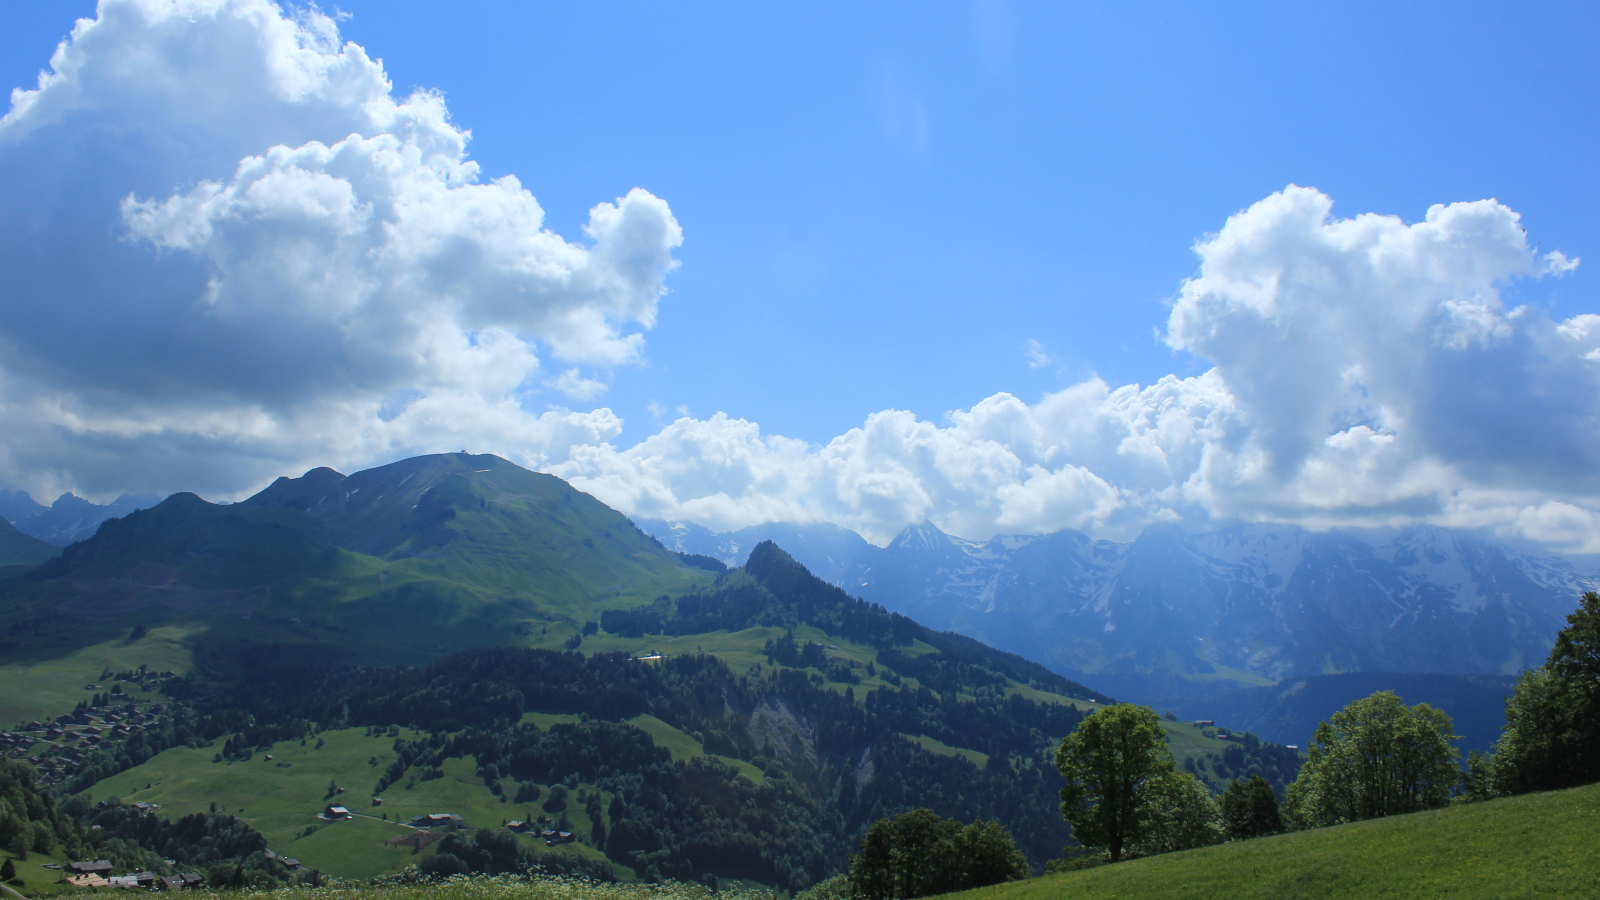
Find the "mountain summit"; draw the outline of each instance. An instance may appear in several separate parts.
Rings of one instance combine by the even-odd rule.
[[[519,642],[529,636],[530,620],[578,622],[596,618],[601,607],[643,603],[665,591],[679,591],[712,578],[640,531],[624,516],[555,477],[526,470],[497,457],[460,454],[422,456],[346,476],[326,467],[277,481],[248,500],[232,505],[211,504],[191,493],[175,494],[155,506],[104,522],[94,536],[70,546],[20,580],[0,584],[0,599],[18,607],[39,602],[98,621],[137,615],[152,622],[184,617],[205,619],[217,645],[230,641],[310,648],[336,643],[347,658],[388,664],[423,659],[455,648]]]

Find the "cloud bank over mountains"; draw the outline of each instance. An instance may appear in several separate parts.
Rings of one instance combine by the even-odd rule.
[[[639,363],[683,235],[666,202],[641,189],[595,207],[581,241],[547,232],[537,200],[512,176],[484,182],[438,93],[395,97],[382,67],[315,10],[288,17],[266,0],[103,0],[97,21],[81,20],[33,91],[16,90],[0,128],[0,263],[9,276],[0,345],[0,477],[44,492],[196,489],[230,496],[321,464],[353,469],[422,452],[474,449],[555,473],[627,513],[728,529],[770,520],[833,521],[879,542],[923,519],[964,538],[1076,528],[1115,538],[1154,522],[1281,521],[1319,528],[1425,523],[1491,528],[1579,552],[1600,551],[1600,315],[1556,321],[1543,310],[1501,302],[1508,284],[1570,272],[1578,260],[1533,249],[1514,211],[1492,200],[1435,206],[1417,223],[1375,214],[1338,219],[1324,194],[1294,185],[1239,212],[1195,245],[1200,270],[1177,288],[1164,335],[1169,346],[1212,365],[1201,375],[1119,387],[1094,378],[1028,402],[1001,392],[934,423],[887,409],[823,446],[762,433],[757,423],[731,417],[681,418],[631,448],[614,446],[622,423],[609,408],[572,412],[549,404],[601,397],[612,369]]]
[[[380,460],[436,447],[540,447],[606,440],[620,429],[610,412],[543,412],[552,395],[523,401],[545,384],[586,399],[604,387],[575,368],[547,374],[542,356],[607,368],[638,360],[682,234],[667,204],[642,189],[594,207],[579,243],[542,229],[543,209],[514,176],[480,183],[478,166],[465,156],[469,133],[452,124],[440,94],[394,96],[381,64],[356,45],[340,42],[335,22],[313,9],[288,18],[268,0],[107,0],[60,45],[35,90],[15,90],[0,130],[0,265],[8,275],[6,315],[0,326],[1,477],[32,484],[103,493],[129,483],[230,492],[305,460]]]
[[[618,506],[655,518],[683,518],[713,527],[736,527],[766,520],[829,520],[882,542],[905,524],[929,519],[948,532],[973,538],[1073,528],[1124,536],[1153,521],[1180,521],[1193,526],[1235,521],[1280,521],[1312,527],[1382,527],[1423,521],[1457,527],[1489,527],[1585,553],[1600,550],[1594,511],[1600,484],[1600,315],[1557,322],[1531,307],[1504,308],[1499,290],[1513,279],[1563,274],[1578,263],[1557,252],[1537,256],[1512,210],[1491,200],[1434,207],[1414,225],[1386,215],[1336,219],[1328,196],[1293,185],[1249,207],[1196,245],[1201,270],[1180,288],[1167,323],[1167,344],[1215,363],[1204,375],[1114,387],[1094,378],[1028,404],[1009,394],[994,395],[936,425],[890,409],[820,448],[760,435],[756,425],[719,416],[707,421],[680,420],[634,448],[582,447],[551,470]]]

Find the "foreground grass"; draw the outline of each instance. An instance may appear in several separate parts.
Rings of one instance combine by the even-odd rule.
[[[766,889],[745,887],[724,888],[714,894],[702,885],[677,883],[655,884],[599,884],[564,878],[519,879],[506,877],[457,877],[444,882],[376,886],[336,885],[313,888],[288,888],[271,891],[186,891],[183,896],[195,900],[543,900],[711,900],[778,900],[778,895]]]
[[[1299,900],[1469,898],[1600,898],[1600,788],[1599,784],[1576,789],[1538,794],[1189,851],[949,895],[962,900],[1043,900],[1047,898],[1148,900]]]

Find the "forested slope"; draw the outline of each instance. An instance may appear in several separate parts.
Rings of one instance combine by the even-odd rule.
[[[236,756],[319,729],[370,726],[420,729],[428,737],[395,740],[393,762],[374,778],[373,793],[438,772],[449,760],[472,759],[488,790],[506,795],[523,785],[592,784],[592,844],[645,878],[748,878],[793,890],[842,870],[867,824],[918,806],[964,821],[995,818],[1007,826],[1036,866],[1059,853],[1069,834],[1056,805],[1060,780],[1048,752],[1102,696],[1029,662],[955,635],[937,633],[819,581],[770,542],[757,548],[745,568],[721,574],[711,586],[603,615],[604,632],[693,639],[728,634],[768,634],[761,662],[738,670],[714,654],[687,651],[646,662],[628,653],[497,647],[465,651],[419,667],[370,667],[327,672],[266,667],[249,680],[217,683],[209,707],[223,756]],[[691,738],[707,755],[678,760],[631,721],[648,716]],[[533,713],[577,717],[545,728],[528,718]],[[718,756],[754,766],[763,777],[753,781]],[[840,642],[854,657],[827,643],[796,637],[797,630]]]

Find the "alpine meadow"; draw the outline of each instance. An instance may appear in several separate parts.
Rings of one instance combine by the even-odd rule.
[[[187,891],[199,900],[687,900],[1594,898],[1600,891],[1600,291],[1590,282],[1600,188],[1588,151],[1600,138],[1600,10],[1355,5],[1298,9],[982,1],[793,7],[347,0],[67,0],[0,11],[0,67],[12,88],[0,125],[0,889],[14,898]]]

